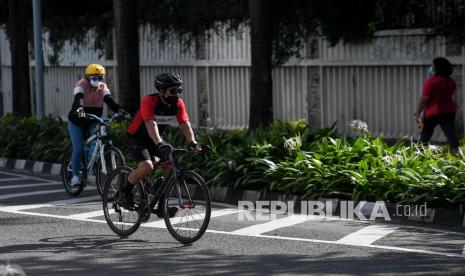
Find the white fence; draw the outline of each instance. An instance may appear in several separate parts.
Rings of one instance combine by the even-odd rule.
[[[283,120],[307,119],[314,128],[326,127],[338,120],[338,130],[348,131],[348,122],[354,119],[361,119],[367,122],[372,134],[392,138],[418,135],[413,115],[423,82],[427,78],[426,69],[434,56],[447,56],[455,66],[454,76],[458,83],[456,100],[460,109],[458,116],[463,131],[463,113],[465,104],[462,81],[464,76],[464,59],[462,47],[447,45],[442,38],[427,39],[421,30],[379,32],[371,43],[360,45],[345,45],[341,43],[331,48],[324,39],[310,39],[308,45],[301,50],[302,58],[293,58],[282,66],[273,69],[273,105],[275,118]],[[141,96],[153,92],[153,78],[158,72],[175,71],[181,74],[186,83],[184,97],[193,123],[196,127],[207,115],[214,124],[221,128],[228,129],[247,127],[249,118],[249,94],[250,40],[248,30],[244,27],[244,32],[238,36],[212,34],[211,39],[196,43],[193,48],[186,48],[176,38],[160,42],[158,33],[148,27],[140,29],[140,54]],[[80,53],[73,51],[74,45],[67,44],[60,58],[60,66],[50,66],[46,59],[45,78],[45,111],[65,118],[71,104],[73,85],[83,74],[85,66],[89,63],[98,62],[107,66],[109,73],[109,85],[116,96],[118,91],[115,80],[117,67],[115,61],[102,59],[89,47],[81,47]],[[4,33],[0,31],[1,88],[4,112],[11,112],[11,64],[8,43]],[[444,140],[438,131],[434,138],[438,140]],[[50,47],[45,47],[45,58],[50,52]],[[31,62],[31,77],[33,78],[33,62]]]

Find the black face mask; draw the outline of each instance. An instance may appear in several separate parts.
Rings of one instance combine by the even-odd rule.
[[[171,105],[176,105],[178,101],[179,97],[177,96],[169,96],[166,98],[166,102]]]

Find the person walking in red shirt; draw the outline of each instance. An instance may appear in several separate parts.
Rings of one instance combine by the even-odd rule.
[[[455,132],[455,126],[456,106],[452,98],[456,89],[456,82],[450,76],[453,70],[451,63],[446,58],[440,57],[435,57],[428,71],[431,76],[423,83],[422,94],[415,113],[417,123],[423,124],[420,141],[423,143],[429,142],[434,132],[435,128],[438,124],[447,137],[451,152],[455,154],[459,153],[458,144],[458,139]]]

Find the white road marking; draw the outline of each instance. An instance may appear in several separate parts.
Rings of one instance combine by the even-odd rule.
[[[465,259],[465,255],[460,254],[440,252],[427,250],[415,249],[404,248],[387,246],[377,245],[365,245],[343,244],[337,241],[332,241],[312,239],[301,238],[287,237],[278,236],[260,235],[242,234],[233,232],[222,231],[216,230],[208,230],[205,232],[209,233],[229,235],[238,236],[243,236],[256,238],[271,239],[306,242],[313,243],[329,244],[340,245],[363,247],[395,251],[413,253],[418,253],[423,254],[440,256],[458,258]],[[73,218],[68,216],[64,216],[48,214],[35,213],[31,212],[19,211],[12,212],[13,213],[34,216],[56,218],[80,221],[92,222],[105,224],[107,222],[105,220],[101,220],[91,219],[88,218],[84,219]],[[148,226],[147,224],[140,225],[143,227],[162,228],[160,227]]]
[[[30,192],[18,193],[12,194],[0,195],[0,200],[5,199],[15,198],[36,195],[48,194],[55,193],[63,192],[64,194],[65,190],[63,189],[57,189],[53,190],[47,190]]]
[[[52,201],[47,203],[47,204],[54,205],[62,205],[78,203],[91,201],[96,200],[101,200],[101,197],[98,195],[94,195],[96,196],[79,197],[62,200]],[[87,187],[84,189],[89,190],[96,190],[96,188],[94,187]]]
[[[34,187],[45,186],[49,186],[53,185],[62,184],[61,182],[50,182],[46,183],[38,183],[24,184],[12,185],[0,186],[0,190],[5,189],[23,188]]]
[[[338,240],[338,242],[343,244],[360,245],[369,245],[373,243],[377,240],[384,237],[398,229],[398,227],[394,227],[386,225],[372,225],[365,227]]]
[[[90,196],[86,197],[82,197],[74,198],[63,200],[53,201],[41,204],[36,204],[18,205],[6,206],[0,207],[0,211],[11,212],[19,211],[20,210],[33,209],[45,207],[51,207],[69,204],[92,201],[93,200],[100,199],[100,196]]]
[[[237,209],[238,205],[237,207],[237,203],[236,205],[227,203],[219,202],[211,202],[212,205],[221,206],[219,207],[235,208]]]
[[[416,253],[440,256],[465,259],[465,245],[462,254],[449,253],[426,250],[376,245],[370,244],[380,238],[369,237],[365,234],[363,239],[358,238],[354,239],[354,235],[351,234],[338,241],[332,241],[312,239],[275,236],[247,233],[240,233],[246,229],[253,230],[252,228],[247,227],[232,232],[213,230],[207,230],[208,233],[259,238],[268,239],[273,239],[314,243],[330,244],[363,247],[403,252]],[[55,206],[61,204],[67,204],[76,203],[100,199],[99,195],[81,198],[74,198],[63,200],[54,201],[42,204],[36,204],[9,206],[0,207],[0,211],[11,213],[33,216],[45,217],[100,223],[106,223],[106,220],[101,220],[91,219],[88,217],[89,213],[67,216],[47,214],[23,211],[20,210],[49,206]],[[394,231],[398,227],[386,226],[379,224],[373,224],[371,229],[376,226],[376,236],[384,236]],[[463,233],[438,230],[420,227],[412,227],[399,225],[399,227],[410,228],[415,228],[425,230],[463,235]],[[164,225],[147,223],[140,226],[144,227],[161,228],[166,228]],[[279,223],[281,225],[288,225],[293,221],[293,226],[300,219],[293,218],[287,222],[284,220]],[[36,191],[31,193],[14,194],[14,197],[32,195],[37,195]],[[61,189],[60,190],[40,191],[42,193],[47,193],[65,190]],[[22,177],[32,179],[47,180],[41,178],[31,177]],[[103,211],[89,212],[100,215]],[[0,199],[7,198],[12,195],[0,196]],[[20,175],[2,172],[9,175],[20,176]],[[95,189],[95,187],[85,187],[88,189]],[[361,234],[361,230],[352,234],[359,232],[357,235]],[[316,217],[310,219],[322,219]],[[266,229],[272,229],[269,225]],[[368,244],[369,239],[373,241]],[[212,211],[213,218],[215,211]],[[347,239],[352,235],[351,240]],[[255,231],[255,233],[260,233],[260,231]],[[236,212],[241,210],[233,210]],[[269,222],[276,222],[276,220]],[[262,231],[264,225],[262,224]],[[371,228],[364,228],[365,230]]]
[[[223,209],[221,210],[212,210],[210,216],[211,218],[229,215],[237,213],[242,211],[244,210],[232,209]],[[149,227],[163,228],[165,227],[165,223],[163,219],[143,224]],[[195,220],[201,220],[205,217],[205,213],[199,213],[188,217],[190,218],[189,222],[190,221]],[[185,217],[174,217],[171,221],[171,225],[177,224],[182,222]]]
[[[316,216],[296,215],[287,216],[274,220],[269,221],[265,223],[258,224],[243,228],[233,231],[233,233],[239,234],[243,234],[258,235],[263,233],[268,232],[281,228],[286,227],[305,222],[305,221],[322,219]]]
[[[24,179],[33,179],[43,181],[51,181],[50,179],[46,179],[46,178],[32,176],[21,174],[16,173],[8,172],[2,170],[0,173],[3,174],[18,177]]]
[[[23,180],[26,178],[13,177],[15,178],[4,178],[0,179],[0,182],[9,181],[16,181]]]
[[[85,219],[95,217],[103,216],[104,214],[103,210],[97,210],[99,211],[95,211],[83,213],[76,214],[70,215],[69,214],[68,218],[83,219]]]

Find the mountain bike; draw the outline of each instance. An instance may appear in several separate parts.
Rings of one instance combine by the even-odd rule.
[[[110,174],[105,185],[103,196],[103,207],[105,219],[111,230],[120,236],[128,236],[134,233],[142,223],[148,221],[152,213],[162,204],[164,224],[172,236],[181,243],[192,243],[200,238],[205,232],[209,224],[211,212],[211,200],[208,188],[202,177],[193,171],[180,168],[178,160],[178,156],[193,152],[183,149],[174,149],[173,154],[173,159],[162,163],[154,162],[155,168],[165,166],[169,167],[170,175],[166,180],[162,177],[146,177],[133,188],[134,201],[136,206],[134,210],[124,209],[120,204],[122,196],[121,188],[125,185],[128,176],[132,169],[125,166],[119,167]],[[199,153],[203,156],[198,164],[208,157],[208,152],[204,150]],[[162,227],[159,220],[157,226]],[[174,207],[174,215],[172,211]]]
[[[85,142],[80,171],[80,185],[75,186],[71,186],[72,170],[71,164],[72,144],[68,147],[66,152],[62,161],[61,175],[63,184],[67,193],[72,196],[78,196],[87,184],[89,175],[95,175],[95,182],[99,195],[103,197],[103,186],[108,175],[117,167],[126,165],[124,157],[120,149],[112,145],[112,141],[107,134],[108,129],[111,122],[116,119],[125,118],[126,115],[122,113],[117,113],[111,117],[104,117],[100,118],[92,114],[86,114],[85,117],[97,122],[93,133]]]

